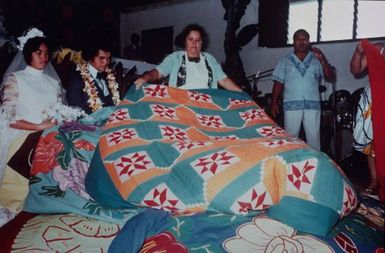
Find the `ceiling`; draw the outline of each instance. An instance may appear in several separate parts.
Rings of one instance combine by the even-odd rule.
[[[156,6],[167,5],[171,5],[179,2],[183,2],[194,1],[192,0],[118,0],[118,8],[119,8],[121,12],[128,12],[133,10],[151,8]]]

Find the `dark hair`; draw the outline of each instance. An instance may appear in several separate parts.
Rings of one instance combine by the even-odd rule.
[[[296,39],[294,38],[300,34],[304,34],[309,40],[310,36],[309,33],[304,29],[300,29],[296,31],[293,36],[293,40]]]
[[[195,23],[194,24],[190,24],[185,27],[181,33],[176,36],[175,41],[175,45],[178,47],[185,49],[185,42],[187,37],[191,31],[196,31],[200,33],[202,41],[202,51],[204,51],[208,46],[209,38],[208,40],[208,35],[204,28],[201,26]]]
[[[44,37],[33,37],[35,38],[28,39],[24,46],[22,51],[25,61],[27,65],[30,65],[32,61],[32,53],[38,51],[41,45],[43,44],[47,45],[47,46],[49,50],[49,44],[46,38]]]
[[[91,43],[85,48],[84,48],[82,53],[82,57],[85,61],[89,61],[91,60],[98,55],[99,50],[100,50],[112,53],[112,47],[111,43],[99,39],[99,40],[96,41]]]

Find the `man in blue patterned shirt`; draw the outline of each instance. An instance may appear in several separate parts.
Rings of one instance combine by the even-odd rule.
[[[302,122],[305,132],[307,141],[310,146],[318,150],[320,149],[320,123],[321,109],[319,89],[319,85],[323,78],[327,81],[331,82],[335,81],[335,70],[327,61],[320,49],[310,46],[310,36],[306,30],[300,29],[295,32],[293,37],[294,41],[293,43],[294,51],[281,58],[276,67],[273,73],[272,78],[274,82],[272,98],[271,114],[274,118],[279,112],[278,99],[283,90],[283,106],[285,130],[293,136],[298,137]]]

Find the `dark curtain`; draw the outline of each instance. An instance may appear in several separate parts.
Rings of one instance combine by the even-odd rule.
[[[259,0],[259,14],[258,12],[260,29],[259,34],[259,40],[258,45],[262,47],[283,47],[287,45],[288,21],[289,4],[289,0]]]

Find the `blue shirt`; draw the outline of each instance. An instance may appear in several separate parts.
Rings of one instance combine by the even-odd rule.
[[[310,51],[302,62],[297,56],[292,52],[280,59],[272,75],[272,79],[281,83],[284,85],[283,96],[283,111],[292,110],[320,110],[320,101],[319,86],[320,82],[323,78],[323,69],[321,64],[317,58]]]
[[[176,51],[165,58],[156,68],[160,73],[164,76],[170,75],[169,80],[169,85],[173,87],[177,87],[177,75],[180,67],[182,63],[182,58],[185,53],[184,51]],[[227,77],[223,71],[220,64],[216,60],[213,56],[207,53],[201,53],[206,59],[208,63],[212,70],[213,78],[211,85],[212,88],[217,88],[217,82]]]

